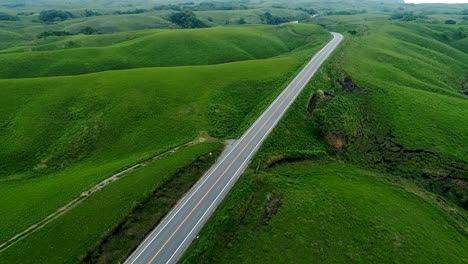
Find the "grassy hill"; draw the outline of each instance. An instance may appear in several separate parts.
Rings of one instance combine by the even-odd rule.
[[[156,33],[155,29],[146,31],[128,32],[121,33],[97,35],[77,35],[65,37],[51,37],[44,39],[37,39],[27,43],[29,45],[21,46],[17,46],[0,50],[0,54],[39,51],[52,51],[56,50],[77,48],[92,47],[104,47],[109,46],[152,34]]]
[[[427,263],[436,260],[445,263],[459,263],[468,258],[468,251],[465,221],[464,228],[446,211],[433,204],[432,197],[421,193],[413,186],[405,182],[392,182],[391,177],[368,171],[348,165],[321,160],[316,162],[295,163],[268,169],[258,174],[250,172],[243,176],[234,189],[198,238],[182,263],[285,263],[293,260],[297,263],[347,263],[351,262],[394,263]]]
[[[1,168],[0,189],[0,210],[6,214],[0,220],[0,241],[4,241],[43,218],[100,181],[127,167],[190,141],[200,136],[236,137],[281,90],[284,84],[307,59],[331,38],[330,34],[316,25],[297,26],[232,28],[224,33],[219,29],[175,31],[175,37],[165,43],[166,50],[174,43],[194,37],[195,41],[184,41],[184,47],[191,47],[192,60],[189,56],[184,64],[196,64],[211,63],[225,54],[231,54],[230,60],[248,60],[222,64],[147,68],[102,72],[73,76],[0,80],[0,121]],[[114,195],[121,196],[130,192],[128,199],[110,199],[102,193],[99,202],[86,201],[75,215],[59,221],[60,228],[42,229],[33,236],[50,239],[50,243],[36,245],[34,238],[24,240],[2,253],[2,260],[22,258],[24,263],[36,263],[38,258],[58,262],[80,259],[101,240],[103,236],[150,193],[172,177],[177,170],[187,165],[199,156],[219,148],[219,144],[203,144],[185,154],[177,152],[172,159],[166,167],[159,167],[156,174],[142,174],[142,182],[129,180],[112,188]],[[174,32],[160,31],[149,36],[132,40],[121,46],[131,45],[135,52],[143,54],[146,45],[151,47],[161,35],[170,35]],[[97,221],[83,216],[95,212],[97,204],[113,212]],[[82,229],[83,223],[76,219],[87,219],[95,223],[85,233]],[[214,36],[204,34],[205,43],[219,45],[215,48],[195,44],[202,42],[204,32],[213,32]],[[171,54],[165,54],[163,48],[155,51],[170,64]],[[132,51],[129,47],[122,55],[132,61]],[[145,180],[148,184],[143,192],[139,192]],[[101,62],[96,59],[97,64],[107,65],[104,58]],[[55,244],[54,251],[48,250],[51,243]],[[253,33],[265,32],[259,37]],[[66,227],[68,232],[60,232]]]
[[[0,68],[0,78],[16,78],[80,74],[107,70],[124,69],[144,67],[217,64],[235,61],[267,58],[280,55],[309,44],[312,34],[316,32],[318,28],[305,25],[286,25],[275,27],[260,26],[183,30],[166,30],[158,31],[153,34],[111,46],[94,48],[82,48],[41,52],[28,52],[0,55],[0,63],[9,66]]]
[[[405,22],[367,21],[363,19],[344,23],[331,21],[326,27],[348,33],[343,44],[314,78],[270,136],[253,162],[251,171],[246,173],[200,234],[199,238],[185,256],[185,263],[263,263],[295,261],[301,263],[319,262],[332,263],[367,262],[390,263],[425,263],[437,260],[446,264],[466,261],[468,217],[466,213],[468,194],[466,186],[468,175],[468,98],[459,91],[468,76],[468,55],[457,47],[458,26],[432,25],[421,22]],[[328,157],[344,163],[329,162]],[[314,161],[287,164],[310,159]]]

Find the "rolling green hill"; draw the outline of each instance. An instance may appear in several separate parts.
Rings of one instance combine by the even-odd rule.
[[[426,263],[435,260],[445,263],[457,263],[467,260],[468,217],[466,213],[468,194],[466,186],[468,178],[468,98],[459,91],[468,78],[468,55],[457,47],[459,27],[412,22],[368,21],[364,18],[342,22],[348,19],[340,16],[337,22],[331,17],[326,27],[348,33],[342,45],[312,80],[266,141],[252,164],[251,170],[242,176],[227,199],[220,207],[184,257],[183,263],[265,263],[294,261],[300,263],[322,262],[327,263],[371,262],[384,263]]]
[[[221,138],[238,136],[244,129],[281,90],[283,85],[308,58],[331,38],[330,34],[318,26],[299,25],[295,26],[229,28],[225,33],[220,29],[161,31],[117,45],[110,46],[110,50],[127,47],[121,58],[136,61],[132,56],[151,50],[160,57],[156,58],[175,67],[157,67],[100,72],[75,76],[0,80],[0,143],[1,147],[0,210],[6,214],[0,220],[0,241],[4,241],[50,214],[100,181],[123,169],[199,137],[213,135]],[[187,165],[199,156],[219,148],[219,144],[203,144],[185,154],[177,152],[174,157],[161,160],[166,166],[157,169],[162,173],[139,176],[148,183],[144,192],[138,192],[144,182],[130,180],[111,188],[111,194],[122,195],[127,192],[135,194],[127,199],[111,199],[106,202],[106,195],[98,203],[111,210],[113,214],[105,215],[84,233],[81,229],[84,224],[76,220],[94,211],[97,205],[90,200],[80,205],[79,217],[69,217],[58,223],[69,230],[64,234],[62,228],[42,229],[32,237],[48,237],[56,246],[54,251],[47,250],[49,242],[38,246],[32,251],[30,247],[34,238],[23,240],[2,254],[2,259],[17,259],[20,255],[23,263],[35,263],[39,257],[56,262],[81,258],[101,240],[108,230],[118,224],[137,204],[174,175],[177,170]],[[246,60],[213,65],[176,66],[175,62],[202,64],[226,61],[220,54],[230,54],[228,60]],[[179,44],[179,51],[184,53],[183,48],[190,47],[186,60],[166,51]],[[93,60],[98,65],[107,66],[107,57],[96,56]],[[70,55],[83,48],[55,51]],[[170,36],[165,43],[158,42],[161,35]],[[215,35],[202,35],[205,31]],[[7,55],[33,54],[34,52]],[[145,66],[143,62],[134,67]],[[164,48],[153,49],[157,45]]]
[[[391,182],[390,177],[347,165],[320,160],[316,162],[307,162],[278,166],[257,174],[250,172],[243,176],[234,189],[192,246],[182,263],[286,263],[292,260],[296,263],[340,263],[361,262],[384,263],[426,263],[436,260],[445,263],[457,263],[468,258],[468,251],[465,221],[465,229],[446,211],[433,204],[432,197],[421,193],[410,184]]]
[[[50,37],[46,39],[37,39],[28,43],[30,45],[24,46],[16,46],[11,48],[0,50],[0,54],[39,51],[52,51],[56,50],[77,48],[92,47],[104,47],[135,39],[155,33],[157,31],[151,30],[146,31],[130,32],[110,34],[98,35],[77,35],[65,37]]]
[[[452,45],[457,48],[466,53],[468,53],[468,37],[465,37],[465,38],[455,41]]]
[[[183,30],[162,30],[148,36],[106,47],[92,48],[82,48],[41,52],[28,52],[0,55],[0,63],[9,66],[0,68],[0,78],[16,78],[80,74],[107,70],[124,69],[144,67],[217,64],[235,61],[267,58],[276,56],[292,51],[309,43],[312,35],[317,31],[316,27],[304,25],[286,25],[275,27],[260,26]]]
[[[448,43],[434,38],[427,34],[428,27],[420,23],[397,23],[392,25],[380,22],[373,22],[360,27],[357,36],[350,36],[328,66],[312,82],[310,89],[320,90],[317,108],[311,116],[304,108],[311,98],[311,92],[304,94],[301,103],[294,108],[295,116],[289,115],[265,144],[265,152],[260,155],[266,158],[270,155],[281,155],[285,149],[292,153],[308,150],[328,151],[349,162],[395,174],[397,176],[411,177],[423,188],[437,193],[457,204],[466,208],[468,199],[468,193],[464,184],[468,178],[468,99],[461,92],[461,85],[466,82],[467,76],[468,54],[454,48]]]

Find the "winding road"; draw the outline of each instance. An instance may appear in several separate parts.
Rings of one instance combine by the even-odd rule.
[[[294,79],[244,134],[241,138],[234,143],[231,147],[216,163],[179,202],[163,220],[146,238],[127,260],[125,264],[176,263],[190,244],[195,238],[197,234],[232,187],[247,167],[251,159],[258,150],[262,143],[322,64],[331,54],[343,39],[342,34],[332,33],[333,39],[314,56]]]

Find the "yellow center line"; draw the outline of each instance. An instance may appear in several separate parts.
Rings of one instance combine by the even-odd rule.
[[[206,197],[216,185],[219,181],[232,166],[239,158],[244,151],[250,144],[267,123],[269,122],[274,115],[281,107],[287,100],[290,95],[295,91],[299,83],[303,81],[308,75],[304,73],[304,75],[297,83],[294,88],[291,89],[291,91],[281,103],[276,110],[272,113],[268,119],[257,131],[243,148],[232,162],[228,166],[212,185],[209,189],[179,225],[176,229],[147,264],[151,264],[155,259],[172,239],[177,232],[193,213],[203,201]]]

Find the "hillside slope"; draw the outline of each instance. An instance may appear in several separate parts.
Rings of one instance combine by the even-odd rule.
[[[66,75],[74,75],[109,70],[149,67],[216,64],[244,60],[269,58],[290,52],[297,48],[310,44],[314,34],[322,32],[318,27],[310,25],[285,25],[272,27],[264,26],[219,28],[181,30],[164,30],[158,31],[153,34],[125,42],[105,47],[68,49],[64,50],[37,52],[26,52],[0,55],[0,63],[8,66],[0,68],[0,78],[18,78]]]
[[[199,239],[186,254],[184,263],[265,263],[294,261],[300,263],[322,262],[327,263],[369,262],[374,263],[427,263],[435,260],[445,263],[459,263],[467,260],[468,200],[468,98],[459,91],[468,76],[468,55],[453,46],[453,41],[433,36],[436,29],[421,22],[368,22],[361,20],[355,24],[330,23],[331,28],[357,31],[347,35],[341,47],[320,70],[268,138],[252,164],[251,170],[243,176],[230,195],[199,235]],[[443,27],[447,35],[455,34],[457,27]]]
[[[205,139],[212,135],[222,138],[237,137],[281,90],[284,84],[308,58],[331,38],[329,33],[318,27],[305,27],[305,34],[312,28],[314,32],[282,46],[280,50],[287,51],[305,39],[310,41],[292,52],[271,58],[210,65],[145,68],[102,72],[73,76],[0,80],[0,149],[0,194],[0,210],[6,214],[0,220],[0,242],[5,241],[24,229],[42,219],[102,180],[132,165],[200,137]],[[70,229],[66,234],[44,229],[34,235],[47,237],[54,243],[64,246],[63,240],[76,245],[59,248],[61,253],[49,252],[59,259],[78,259],[98,243],[109,228],[113,227],[158,185],[149,185],[146,193],[139,193],[137,189],[126,190],[140,181],[114,186],[116,193],[135,192],[135,200],[118,199],[99,204],[114,211],[112,215],[104,216],[87,233],[79,232],[84,223],[77,224],[72,217],[62,224]],[[199,152],[185,155],[184,163],[175,156],[164,173],[151,177],[145,174],[146,180],[160,184],[174,176],[177,169],[198,157],[193,155],[207,154],[214,146],[199,146]],[[27,239],[8,250],[5,256],[12,260],[25,253],[29,255],[22,262],[35,263],[35,259],[28,249],[32,240]],[[259,57],[268,57],[272,49],[263,49],[259,46],[250,52]],[[288,27],[279,27],[278,34],[272,41],[289,37]],[[35,252],[43,257],[48,245],[36,246]],[[202,48],[193,46],[193,52],[204,53],[209,59],[210,53]],[[245,43],[234,44],[240,39],[233,39],[225,44],[242,48]],[[77,239],[72,241],[65,235],[76,232]],[[92,211],[91,205],[82,205],[87,213]],[[260,30],[275,30],[277,27],[260,27]],[[176,31],[190,36],[194,31]],[[212,50],[215,57],[219,50]]]
[[[388,263],[428,263],[435,259],[443,263],[457,263],[468,257],[468,245],[465,230],[445,211],[433,204],[429,197],[418,195],[408,184],[403,190],[404,183],[391,183],[386,176],[343,164],[321,160],[316,163],[312,162],[297,163],[279,166],[265,171],[259,174],[246,173],[224,203],[221,210],[217,211],[185,257],[184,263],[286,263],[292,260],[296,263],[346,263],[355,262]]]

